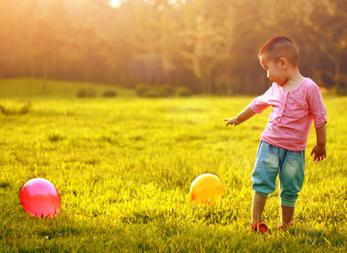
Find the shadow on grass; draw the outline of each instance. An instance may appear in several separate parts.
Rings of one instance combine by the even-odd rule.
[[[343,246],[346,242],[347,236],[342,234],[337,231],[335,227],[332,228],[326,227],[326,229],[318,229],[310,227],[304,227],[302,224],[301,226],[297,226],[288,230],[287,233],[293,237],[304,243],[309,244],[313,246],[323,246],[331,248],[339,248]]]
[[[6,182],[0,182],[0,188],[5,188],[3,189],[8,188],[11,186],[10,183]]]
[[[331,231],[324,231],[299,226],[284,232],[273,233],[268,236],[256,235],[248,230],[241,221],[236,221],[233,215],[225,214],[223,210],[211,211],[199,211],[201,215],[196,216],[192,219],[186,218],[173,209],[167,210],[135,211],[122,217],[117,217],[113,220],[109,217],[88,218],[84,216],[69,216],[62,214],[54,219],[41,219],[31,218],[23,212],[18,215],[12,215],[12,221],[8,221],[9,225],[4,231],[0,232],[0,246],[6,251],[35,252],[47,251],[54,252],[70,251],[97,252],[123,251],[140,252],[146,251],[155,252],[167,252],[174,251],[195,252],[201,250],[208,252],[235,252],[239,250],[246,252],[281,252],[285,251],[292,252],[311,252],[315,249],[325,250],[343,248],[343,234],[332,235]],[[220,226],[219,222],[224,219],[227,226]],[[225,217],[216,220],[210,217],[220,217]]]

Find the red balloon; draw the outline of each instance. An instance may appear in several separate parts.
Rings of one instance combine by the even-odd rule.
[[[41,218],[46,217],[52,217],[56,216],[59,212],[60,208],[60,196],[57,190],[53,184],[49,181],[45,179],[41,178],[34,178],[25,183],[20,190],[20,201],[23,208],[27,213],[33,216]]]

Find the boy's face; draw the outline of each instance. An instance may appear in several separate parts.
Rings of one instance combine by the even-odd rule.
[[[268,55],[264,54],[259,57],[260,61],[260,63],[263,68],[267,73],[267,78],[273,82],[275,82],[280,85],[282,86],[288,81],[288,77],[287,68],[286,64],[281,60],[282,58],[276,61],[272,59],[268,56]]]

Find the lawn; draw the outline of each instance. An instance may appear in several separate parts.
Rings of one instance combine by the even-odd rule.
[[[76,98],[74,94],[85,84],[51,81],[44,85],[37,79],[0,80],[0,103],[9,113],[0,113],[0,251],[9,252],[63,251],[96,252],[118,251],[125,252],[280,252],[345,252],[347,232],[346,215],[346,171],[347,147],[346,143],[347,119],[345,112],[347,97],[324,97],[328,112],[327,139],[327,160],[315,163],[309,154],[315,143],[314,127],[311,131],[306,152],[306,170],[304,186],[297,202],[295,217],[295,227],[285,232],[276,229],[279,219],[279,197],[278,190],[269,197],[263,217],[271,230],[266,236],[254,234],[249,231],[252,169],[261,132],[265,125],[270,109],[237,127],[225,127],[223,119],[236,114],[248,104],[253,97],[212,97],[202,96],[149,99],[135,97],[132,91],[103,85],[87,84],[99,92],[108,89],[115,89],[119,95],[113,98]],[[37,219],[26,214],[20,204],[18,196],[20,187],[28,180],[37,177],[43,177],[54,183],[60,193],[62,201],[60,214],[55,219]],[[189,187],[194,178],[205,172],[217,173],[225,185],[225,194],[217,206],[201,206],[191,205],[189,199]]]

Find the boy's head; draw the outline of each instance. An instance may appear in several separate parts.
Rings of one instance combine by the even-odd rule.
[[[270,80],[275,82],[280,85],[284,85],[290,77],[293,71],[298,68],[298,64],[299,50],[295,43],[289,38],[285,36],[277,36],[270,39],[263,44],[259,50],[258,57],[262,66],[267,72],[267,76]]]

